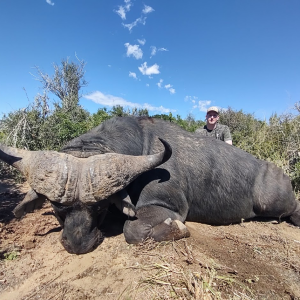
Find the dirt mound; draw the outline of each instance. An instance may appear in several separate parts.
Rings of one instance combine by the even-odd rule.
[[[24,185],[16,185],[9,181],[0,183],[0,256],[0,299],[25,299],[233,299],[300,299],[300,229],[285,222],[275,224],[268,222],[246,222],[242,224],[227,226],[212,226],[194,223],[186,223],[191,233],[191,238],[167,243],[156,243],[150,240],[138,245],[127,245],[122,234],[122,223],[116,219],[113,223],[115,227],[101,245],[91,253],[78,256],[67,253],[58,241],[61,229],[48,203],[40,210],[26,216],[19,221],[13,218],[12,210],[22,198],[28,187]]]

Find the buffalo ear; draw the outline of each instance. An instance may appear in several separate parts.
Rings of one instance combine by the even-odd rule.
[[[32,212],[36,209],[37,209],[41,208],[44,203],[46,199],[46,197],[42,195],[38,194],[32,189],[26,194],[26,195],[22,201],[17,205],[13,211],[14,214],[16,218],[20,218],[26,214],[27,213]]]

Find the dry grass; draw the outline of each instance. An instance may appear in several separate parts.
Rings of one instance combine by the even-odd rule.
[[[160,299],[167,300],[171,299],[182,300],[199,300],[224,299],[225,290],[228,298],[228,291],[230,295],[228,299],[251,299],[252,292],[247,286],[235,279],[233,274],[219,275],[217,269],[219,268],[213,261],[203,257],[196,257],[193,252],[192,246],[187,244],[186,240],[169,242],[157,243],[150,239],[132,248],[133,254],[141,259],[142,262],[128,268],[141,272],[140,280],[131,286],[126,288],[118,299]]]

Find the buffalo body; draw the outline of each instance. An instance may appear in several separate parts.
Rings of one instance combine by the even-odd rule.
[[[249,153],[221,141],[187,132],[175,124],[158,119],[142,117],[121,117],[108,120],[89,132],[69,142],[62,150],[60,155],[66,155],[72,166],[72,171],[58,188],[65,190],[70,178],[77,183],[67,192],[47,194],[33,188],[37,195],[25,203],[47,198],[51,201],[57,217],[64,228],[61,239],[62,243],[69,252],[76,253],[90,252],[104,239],[99,229],[99,225],[105,217],[105,213],[110,203],[115,202],[129,217],[124,226],[124,234],[128,243],[138,243],[150,236],[158,241],[177,239],[190,235],[183,222],[189,221],[220,225],[236,223],[259,216],[280,218],[289,217],[295,225],[300,226],[300,206],[294,195],[290,180],[281,169],[271,163],[257,159]],[[127,178],[127,169],[134,168],[134,162],[114,164],[114,159],[105,164],[106,159],[101,160],[99,165],[106,170],[99,174],[91,170],[96,162],[84,161],[112,153],[128,157],[150,157],[158,153],[164,153],[164,158],[153,167],[148,167],[131,175],[130,180],[111,180],[119,171]],[[102,187],[91,196],[92,176],[98,176],[99,180],[93,185]],[[173,151],[171,156],[164,149],[168,143]],[[79,160],[77,168],[70,157],[74,157]],[[55,171],[62,178],[62,166]],[[103,173],[111,181],[104,180]],[[167,142],[162,144],[158,138]],[[42,178],[45,183],[48,178]]]

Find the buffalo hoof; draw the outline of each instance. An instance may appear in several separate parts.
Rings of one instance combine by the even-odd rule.
[[[144,223],[139,220],[133,220],[135,221],[127,220],[124,225],[123,230],[126,242],[130,244],[137,244],[143,242],[149,235],[151,231],[151,225],[149,224]]]
[[[134,206],[132,205],[134,207],[128,207],[130,206],[126,207],[124,205],[123,209],[123,213],[128,216],[130,217],[134,217],[136,213],[135,212]]]
[[[186,226],[180,221],[178,220],[172,220],[171,218],[167,218],[164,222],[157,225],[152,229],[151,236],[154,240],[159,242],[162,241],[177,240],[183,238],[189,237],[190,233]]]
[[[172,220],[171,218],[167,218],[165,221],[153,227],[151,225],[147,224],[140,220],[131,221],[129,220],[126,221],[124,227],[124,234],[126,242],[130,244],[136,244],[142,242],[147,238],[152,238],[158,242],[165,241],[176,240],[190,236],[190,233],[186,226],[179,220]]]

